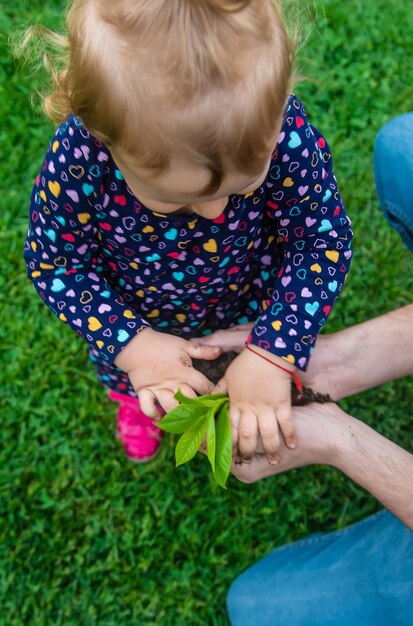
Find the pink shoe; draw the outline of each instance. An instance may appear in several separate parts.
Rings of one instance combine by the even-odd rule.
[[[162,441],[163,433],[155,424],[152,419],[142,412],[138,399],[110,390],[108,395],[111,400],[119,403],[119,407],[117,417],[117,437],[122,443],[126,454],[130,460],[139,463],[144,463],[154,458],[159,450],[161,439]]]

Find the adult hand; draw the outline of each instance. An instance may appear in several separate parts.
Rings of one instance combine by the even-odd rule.
[[[223,353],[230,352],[240,352],[245,348],[245,343],[253,328],[255,323],[251,322],[251,323],[242,324],[223,330],[219,330],[209,335],[196,338],[193,340],[202,345],[219,346]]]
[[[413,303],[375,318],[329,335],[319,335],[306,372],[300,374],[300,378],[305,385],[320,393],[328,393],[335,401],[381,384],[413,373],[413,351],[405,348],[413,343]]]
[[[289,449],[281,438],[278,452],[279,460],[278,465],[270,465],[266,457],[264,447],[261,439],[259,439],[256,453],[249,463],[243,462],[239,459],[234,460],[231,471],[241,482],[251,483],[296,468],[313,464],[332,464],[337,454],[339,439],[337,430],[339,423],[336,419],[343,412],[334,404],[311,404],[304,407],[293,407],[297,439],[297,448]]]
[[[249,464],[233,462],[231,471],[241,481],[251,483],[276,474],[306,465],[317,464],[327,464],[337,468],[364,488],[405,523],[409,528],[413,529],[413,482],[410,478],[413,474],[413,455],[380,434],[362,422],[342,411],[337,405],[330,403],[325,405],[313,404],[303,407],[294,407],[294,414],[298,443],[297,449],[290,450],[281,442],[279,450],[280,463],[276,466],[268,464],[262,445],[258,447],[258,451]]]

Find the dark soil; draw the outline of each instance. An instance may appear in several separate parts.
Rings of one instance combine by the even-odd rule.
[[[193,366],[207,377],[212,383],[217,384],[218,382],[223,376],[228,366],[237,355],[235,352],[229,352],[223,354],[213,361],[201,360],[193,360]],[[314,392],[311,388],[304,387],[303,392],[299,392],[293,382],[291,391],[292,397],[292,405],[299,406],[303,406],[315,402],[322,403],[335,402],[328,394],[322,394]]]

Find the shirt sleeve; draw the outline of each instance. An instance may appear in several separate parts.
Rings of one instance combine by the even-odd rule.
[[[249,339],[251,343],[266,349],[299,368],[305,370],[318,333],[325,323],[344,284],[352,256],[351,247],[352,235],[351,222],[345,211],[332,166],[332,155],[325,138],[308,122],[303,105],[295,96],[291,96],[284,115],[284,122],[272,159],[267,184],[268,189],[266,207],[268,217],[275,221],[276,243],[281,249],[282,263],[271,299],[266,302]]]
[[[107,158],[100,143],[76,122],[76,118],[71,118],[58,128],[50,144],[40,172],[36,179],[30,202],[30,220],[24,253],[28,275],[41,297],[54,314],[97,350],[102,358],[111,363],[126,344],[146,323],[135,310],[128,307],[116,289],[105,279],[99,239],[99,210],[105,202],[102,182]]]

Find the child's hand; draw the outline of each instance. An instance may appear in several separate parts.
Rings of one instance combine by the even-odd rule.
[[[194,397],[211,393],[214,386],[206,377],[192,367],[192,358],[212,360],[218,357],[221,352],[220,347],[201,346],[187,340],[147,328],[136,336],[117,357],[115,363],[128,374],[132,384],[138,396],[143,412],[154,419],[162,416],[159,406],[167,413],[179,404],[173,396],[179,389],[186,397]]]
[[[219,346],[223,353],[230,352],[240,352],[244,349],[246,341],[256,323],[252,322],[238,325],[224,330],[218,330],[211,334],[193,339],[198,343],[202,345]]]
[[[269,463],[277,463],[280,444],[279,433],[279,427],[289,448],[295,447],[296,438],[291,407],[291,376],[286,372],[276,367],[256,354],[244,349],[229,366],[224,376],[215,388],[214,393],[228,393],[230,400],[230,414],[234,446],[237,447],[241,458],[248,461],[254,456],[257,446],[258,435],[260,434]],[[272,361],[294,371],[285,361],[261,349],[254,346],[256,352],[261,353]]]

